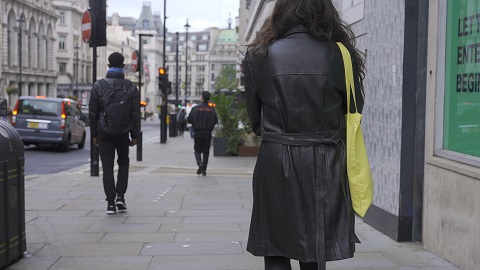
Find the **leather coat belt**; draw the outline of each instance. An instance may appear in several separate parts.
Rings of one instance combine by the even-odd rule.
[[[312,133],[282,133],[264,132],[262,136],[262,140],[264,141],[293,146],[314,146],[324,144],[338,144],[342,138],[340,130],[335,130],[333,131],[320,132]]]

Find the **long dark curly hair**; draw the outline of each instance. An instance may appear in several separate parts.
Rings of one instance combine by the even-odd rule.
[[[356,49],[354,35],[352,31],[341,19],[331,0],[277,0],[271,15],[267,18],[261,28],[257,33],[253,42],[247,45],[247,50],[252,50],[255,56],[268,54],[268,46],[283,36],[288,31],[294,27],[301,25],[307,28],[313,36],[336,42],[342,42],[351,52],[359,72],[360,82],[365,78],[365,62],[363,53]],[[363,82],[361,87],[363,91]]]

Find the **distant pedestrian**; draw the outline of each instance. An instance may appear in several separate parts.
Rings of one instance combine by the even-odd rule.
[[[124,197],[127,190],[129,171],[129,146],[133,146],[137,144],[137,138],[139,133],[141,120],[139,92],[136,86],[130,80],[125,79],[124,70],[124,58],[119,52],[114,52],[108,57],[109,65],[109,69],[105,79],[100,80],[94,84],[89,103],[89,112],[91,128],[91,133],[94,145],[99,146],[99,153],[101,158],[103,171],[103,183],[107,202],[107,214],[112,215],[116,213],[116,210],[123,211],[127,209]],[[115,151],[117,155],[118,170],[117,181],[115,184],[114,173],[114,167]]]
[[[198,167],[197,174],[201,174],[205,177],[208,162],[213,128],[217,124],[218,120],[216,112],[214,108],[208,105],[210,97],[210,93],[207,91],[202,91],[201,102],[198,106],[193,107],[188,117],[188,122],[192,124],[192,128],[194,129],[193,138],[194,136],[194,148],[195,156]]]
[[[186,114],[185,109],[183,109],[178,113],[177,117],[177,121],[179,129],[179,132],[182,137],[183,137],[186,125],[187,120],[186,119]]]
[[[345,141],[345,115],[347,111],[344,64],[341,52],[336,42],[342,42],[349,50],[353,60],[353,69],[356,92],[356,102],[360,113],[363,107],[362,81],[365,73],[363,56],[354,46],[354,34],[342,21],[331,0],[277,0],[270,17],[266,19],[253,42],[249,44],[244,63],[245,85],[247,109],[252,128],[256,135],[262,136],[262,143],[253,175],[253,207],[248,239],[247,250],[254,255],[264,257],[265,270],[291,270],[290,259],[299,261],[301,270],[326,270],[326,261],[340,260],[353,257],[358,239],[354,232],[355,218],[351,202],[347,176]]]

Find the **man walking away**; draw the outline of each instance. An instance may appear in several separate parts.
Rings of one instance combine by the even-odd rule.
[[[140,105],[139,92],[135,85],[129,80],[125,78],[123,69],[124,65],[124,58],[119,52],[114,52],[108,57],[109,65],[109,69],[105,78],[96,82],[93,87],[89,103],[89,114],[91,126],[91,135],[93,139],[93,143],[98,147],[103,169],[103,184],[107,202],[107,214],[112,215],[116,213],[116,210],[123,211],[127,209],[124,197],[128,185],[129,163],[129,146],[133,146],[137,144],[137,138],[140,128]],[[114,168],[115,150],[117,154],[118,172],[116,184],[114,177]]]
[[[186,125],[186,114],[185,109],[182,109],[178,114],[177,118],[177,122],[179,127],[179,132],[182,137],[183,137]]]
[[[208,162],[211,141],[213,128],[217,124],[218,120],[216,112],[214,108],[209,106],[208,104],[210,97],[210,93],[207,91],[203,91],[200,104],[192,108],[187,120],[191,123],[194,130],[194,146],[195,156],[198,167],[197,174],[202,174],[204,177],[206,174],[206,170]]]

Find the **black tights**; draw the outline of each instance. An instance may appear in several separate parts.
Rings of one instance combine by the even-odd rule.
[[[264,256],[265,266],[265,270],[292,270],[290,262],[290,259],[286,258],[287,257],[275,256],[266,256],[265,258]],[[300,268],[302,270],[314,270],[318,269],[318,266],[316,262],[307,263],[299,262]]]

